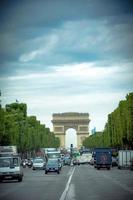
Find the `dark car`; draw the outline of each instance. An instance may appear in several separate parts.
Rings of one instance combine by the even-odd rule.
[[[57,172],[59,174],[60,173],[60,169],[58,161],[53,159],[54,160],[50,159],[52,160],[48,160],[47,164],[46,162],[45,174],[47,174],[49,172]]]
[[[80,163],[78,159],[76,158],[74,158],[73,161],[73,165],[80,165]]]
[[[64,157],[64,165],[69,165],[70,167],[71,162],[71,158],[69,157]]]

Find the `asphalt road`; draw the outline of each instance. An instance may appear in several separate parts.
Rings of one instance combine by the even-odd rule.
[[[45,174],[44,170],[38,170],[34,171],[28,168],[24,169],[24,177],[22,182],[12,181],[5,181],[2,183],[0,183],[0,200],[105,200],[103,199],[112,200],[129,200],[133,199],[133,171],[127,170],[118,170],[117,168],[113,168],[110,170],[103,169],[99,170],[95,169],[93,166],[87,165],[81,165],[74,167],[64,166],[60,174],[52,173]]]

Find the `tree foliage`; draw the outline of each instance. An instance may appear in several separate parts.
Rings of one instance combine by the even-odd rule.
[[[5,108],[0,107],[0,145],[17,145],[19,152],[26,152],[36,150],[43,147],[43,148],[48,147],[59,147],[60,143],[58,138],[55,137],[54,133],[51,132],[50,129],[39,123],[41,122],[36,119],[36,116],[27,116],[27,105],[23,103],[13,103],[5,106]]]
[[[133,93],[129,93],[126,97],[126,100],[124,100],[120,101],[118,106],[113,112],[108,115],[108,120],[102,133],[97,133],[93,135],[92,135],[84,140],[83,145],[90,148],[93,147],[108,147],[127,148],[132,148],[133,150]]]

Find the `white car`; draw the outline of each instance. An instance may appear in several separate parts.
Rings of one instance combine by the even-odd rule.
[[[32,169],[34,170],[39,169],[43,169],[44,170],[46,165],[46,161],[45,163],[44,159],[40,158],[36,158],[33,160],[33,164]]]
[[[92,153],[85,153],[81,155],[79,160],[80,162],[80,164],[89,164],[92,158]]]

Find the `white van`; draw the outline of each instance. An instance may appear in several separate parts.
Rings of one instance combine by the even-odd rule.
[[[130,168],[131,166],[131,162],[133,158],[133,150],[119,150],[118,155],[118,167],[119,169],[124,168]]]
[[[0,181],[3,181],[5,179],[16,179],[20,182],[22,181],[23,177],[23,172],[21,166],[21,160],[19,156],[9,156],[7,157],[0,157]]]

